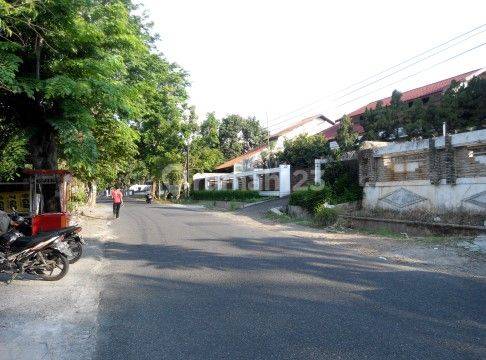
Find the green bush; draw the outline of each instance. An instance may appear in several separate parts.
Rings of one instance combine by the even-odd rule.
[[[336,181],[334,187],[328,186],[328,185],[320,187],[311,187],[293,192],[290,197],[289,201],[289,205],[295,205],[304,208],[312,214],[315,214],[316,208],[321,204],[326,203],[335,205],[337,204],[356,201],[362,198],[362,189],[357,185],[350,184],[341,179]]]
[[[78,191],[72,191],[70,198],[70,201],[77,203],[86,203],[88,199],[88,195],[87,194],[82,187],[76,190]]]
[[[289,205],[293,205],[302,207],[308,211],[313,214],[317,206],[325,202],[329,202],[332,197],[332,191],[329,187],[323,186],[325,187],[314,188],[316,187],[309,187],[306,189],[296,191],[291,194],[289,201]]]
[[[199,200],[222,201],[239,201],[252,200],[257,199],[261,197],[258,191],[244,190],[222,190],[218,191],[214,190],[204,190],[200,191],[193,191],[191,194],[191,198],[194,200]]]
[[[88,198],[87,194],[84,190],[83,188],[78,188],[77,190],[72,192],[69,199],[68,206],[68,211],[73,211],[78,207],[87,203]]]
[[[327,226],[334,225],[336,222],[338,218],[338,213],[336,209],[328,207],[324,204],[321,204],[316,207],[315,212],[314,219],[317,224],[323,226]]]
[[[358,164],[351,162],[331,161],[324,166],[324,183],[332,189],[333,197],[329,203],[335,204],[356,201],[362,199],[362,189],[359,185]]]

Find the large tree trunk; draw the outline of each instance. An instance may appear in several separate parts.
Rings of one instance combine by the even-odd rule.
[[[30,148],[31,158],[34,169],[57,169],[57,145],[55,135],[55,131],[50,124],[46,123],[45,127],[39,130],[35,135],[31,137],[30,142]]]
[[[33,107],[30,121],[35,120],[33,124],[36,129],[30,141],[30,147],[33,165],[34,169],[57,169],[57,147],[55,135],[55,129],[46,120],[46,110],[41,99],[36,96],[35,100],[32,102]],[[35,65],[36,79],[40,81],[41,75],[41,57],[44,44],[44,39],[39,35],[37,35],[35,41],[35,48],[34,48],[36,59]]]
[[[158,198],[157,184],[158,184],[157,180],[153,178],[151,188],[151,193],[154,198]]]

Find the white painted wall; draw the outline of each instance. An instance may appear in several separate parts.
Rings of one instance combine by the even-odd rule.
[[[458,178],[455,185],[447,185],[444,180],[438,185],[431,185],[429,180],[425,180],[390,182],[379,182],[374,186],[366,185],[364,188],[364,195],[363,204],[365,208],[381,208],[401,211],[424,210],[440,213],[454,211],[486,214],[486,177],[480,177],[476,178]],[[401,191],[400,189],[404,189],[410,192],[412,195],[402,192],[402,196],[396,204],[390,203],[391,194],[397,191]],[[414,203],[407,204],[407,197],[412,201],[415,195],[419,196]]]
[[[293,139],[300,135],[304,134],[313,135],[317,134],[323,131],[332,126],[330,123],[320,118],[315,118],[307,123],[294,129],[291,131],[279,137],[275,140],[275,144],[272,151],[282,151],[284,148],[284,142],[289,139]],[[249,162],[253,163],[261,161],[261,153],[269,150],[265,148],[260,151],[252,155]],[[242,161],[234,166],[235,171],[239,171],[239,169],[243,169],[244,162]]]
[[[293,139],[300,135],[304,134],[313,135],[317,134],[327,129],[332,126],[330,123],[320,118],[316,118],[303,125],[298,127],[278,138],[277,141],[276,148],[283,151],[284,141],[288,139]]]
[[[217,184],[215,191],[222,190],[222,181],[228,179],[233,179],[233,190],[239,190],[239,185],[238,178],[248,176],[253,177],[254,190],[259,190],[259,175],[278,173],[279,175],[279,191],[260,191],[260,195],[271,196],[277,196],[281,197],[289,195],[291,191],[291,180],[290,173],[291,165],[281,165],[277,168],[269,169],[255,169],[255,170],[238,173],[198,173],[193,176],[193,180],[197,180],[204,181],[206,190],[209,190],[209,184],[210,180],[215,180]]]

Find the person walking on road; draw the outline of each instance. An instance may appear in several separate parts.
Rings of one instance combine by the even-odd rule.
[[[120,208],[123,203],[123,194],[121,190],[117,188],[111,190],[111,195],[113,203],[113,213],[115,218],[119,218]]]

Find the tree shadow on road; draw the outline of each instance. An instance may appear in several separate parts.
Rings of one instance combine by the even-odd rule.
[[[327,358],[344,353],[352,357],[391,358],[476,358],[486,350],[481,344],[485,340],[486,318],[483,301],[486,297],[486,288],[483,280],[412,268],[396,264],[390,264],[370,256],[360,256],[306,239],[271,238],[252,239],[231,236],[224,240],[197,239],[198,242],[224,242],[224,246],[235,251],[234,255],[181,246],[158,244],[130,244],[119,242],[107,242],[105,254],[112,261],[137,261],[159,272],[160,276],[146,276],[127,273],[120,275],[126,280],[113,282],[114,296],[127,297],[131,308],[148,304],[160,307],[162,312],[186,330],[199,331],[209,338],[211,331],[222,342],[227,334],[239,334],[239,338],[226,342],[223,348],[229,351],[232,342],[250,352],[253,344],[261,349],[258,356],[271,358],[271,343],[280,344],[282,351],[276,358],[285,358],[290,348],[303,358]],[[122,286],[125,281],[136,281],[137,285],[133,291]],[[201,352],[202,344],[187,344],[186,350],[198,348]],[[161,327],[169,333],[161,336],[171,337],[171,329]],[[146,296],[141,297],[136,294],[140,291]],[[192,281],[192,277],[199,277],[199,281]]]

